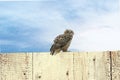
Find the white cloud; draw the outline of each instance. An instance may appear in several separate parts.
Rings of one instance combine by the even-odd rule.
[[[97,19],[92,19],[85,23],[87,24],[84,25],[84,29],[81,29],[84,31],[78,31],[75,36],[73,40],[73,42],[71,48],[74,48],[81,51],[81,50],[84,51],[96,51],[111,50],[119,50],[120,48],[120,39],[119,37],[120,33],[119,29],[120,31],[120,25],[119,20],[120,22],[120,17],[119,12],[114,12],[116,13],[112,12],[114,13],[109,13],[105,15],[98,17],[95,18]]]

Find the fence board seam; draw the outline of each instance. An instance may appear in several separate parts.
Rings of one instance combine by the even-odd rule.
[[[33,69],[34,71],[33,66],[33,52],[32,55],[32,80],[33,80]]]
[[[112,52],[111,51],[109,52],[110,58],[110,77],[111,79],[109,80],[112,80]]]
[[[74,63],[75,59],[74,61],[74,52],[73,54],[73,80],[75,80],[75,74]]]

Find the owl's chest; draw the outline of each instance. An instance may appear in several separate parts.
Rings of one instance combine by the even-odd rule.
[[[66,49],[70,46],[71,40],[68,42],[67,43],[63,48],[64,49]]]

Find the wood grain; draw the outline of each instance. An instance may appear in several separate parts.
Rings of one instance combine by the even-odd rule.
[[[111,52],[112,60],[112,80],[120,80],[120,51],[115,52],[117,51],[113,51]]]
[[[14,54],[0,54],[0,80],[32,80],[32,62],[31,59],[32,61],[31,57],[32,59],[32,54],[23,53],[17,54],[18,53]]]

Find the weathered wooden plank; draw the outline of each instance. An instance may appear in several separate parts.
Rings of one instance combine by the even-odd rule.
[[[74,60],[73,58],[73,74],[74,80],[87,80],[87,76],[86,72],[87,68],[86,70],[87,66],[86,65],[88,64],[86,64],[84,59],[86,58],[84,54],[86,53],[74,53],[73,56]],[[86,67],[85,68],[85,66],[86,66]]]
[[[75,79],[73,80],[110,80],[111,76],[110,78],[110,58],[108,53],[107,52],[101,53],[103,52],[96,52],[98,53],[94,52],[91,52],[87,53],[74,53],[74,77]]]
[[[22,53],[16,54],[18,53],[14,53],[10,54],[0,54],[0,80],[32,80],[32,54]]]
[[[56,55],[51,56],[51,55],[44,53],[38,54],[40,53],[33,53],[33,75],[34,79],[32,80],[74,80],[73,77],[73,53],[60,53]]]
[[[120,51],[112,51],[111,53],[112,63],[111,61],[112,65],[112,69],[111,67],[112,71],[112,73],[111,77],[112,75],[112,80],[120,80]]]

